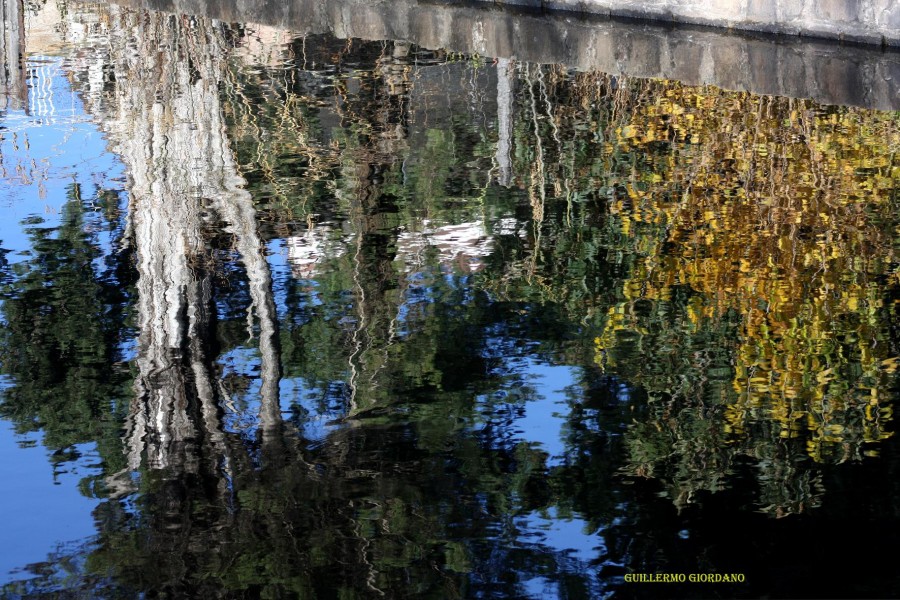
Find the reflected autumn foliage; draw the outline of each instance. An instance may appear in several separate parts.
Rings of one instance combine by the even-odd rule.
[[[622,300],[609,308],[604,329],[595,341],[598,364],[629,376],[668,399],[653,423],[668,433],[675,454],[710,464],[705,454],[717,447],[716,456],[742,452],[754,456],[766,445],[792,448],[784,458],[788,465],[799,450],[817,462],[840,462],[878,453],[875,443],[889,436],[892,411],[890,392],[898,360],[890,329],[897,316],[891,289],[896,289],[895,218],[900,165],[895,157],[900,141],[900,124],[894,114],[835,108],[827,109],[802,101],[654,82],[644,84],[645,98],[628,121],[615,129],[615,141],[624,152],[640,154],[643,168],[620,180],[621,190],[610,204],[610,216],[624,234],[626,247],[638,257],[622,288]],[[647,427],[633,430],[633,473],[655,474],[666,460],[647,452]],[[681,428],[684,421],[710,429],[702,434]],[[700,441],[702,449],[679,448],[679,444]],[[714,482],[698,486],[714,490]]]

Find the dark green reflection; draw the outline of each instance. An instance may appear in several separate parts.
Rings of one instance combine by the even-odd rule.
[[[121,345],[129,334],[123,323],[127,301],[126,288],[130,275],[118,256],[105,261],[94,236],[89,231],[85,205],[79,185],[72,184],[62,210],[60,227],[54,229],[42,227],[40,218],[24,225],[30,237],[31,253],[26,260],[8,265],[2,288],[4,325],[0,330],[0,372],[7,377],[10,384],[4,391],[0,414],[13,421],[21,432],[43,430],[45,445],[57,451],[54,458],[65,462],[69,450],[76,444],[96,441],[112,466],[124,466],[118,436],[123,416],[122,395],[131,376],[121,360]],[[115,215],[117,197],[100,193],[96,200]]]

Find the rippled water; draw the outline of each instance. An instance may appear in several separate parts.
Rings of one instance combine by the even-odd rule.
[[[369,41],[109,5],[28,3],[27,59],[16,73],[7,63],[0,127],[2,294],[0,347],[0,572],[3,596],[122,597],[886,597],[900,594],[900,582],[888,548],[900,541],[900,465],[893,418],[898,360],[899,113],[472,54],[396,41]],[[744,583],[632,584],[632,574],[742,574]]]

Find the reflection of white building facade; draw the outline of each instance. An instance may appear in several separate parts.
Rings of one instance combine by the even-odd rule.
[[[494,236],[516,233],[516,220],[509,218],[500,220],[490,229],[483,220],[454,224],[438,225],[428,220],[423,220],[418,230],[401,232],[398,236],[396,261],[402,266],[402,271],[408,274],[419,272],[435,260],[446,272],[468,274],[478,272],[484,268],[486,259],[495,248]],[[287,255],[294,278],[311,279],[322,270],[325,261],[343,256],[352,243],[353,235],[342,235],[326,225],[320,225],[302,234],[286,238]]]
[[[494,247],[493,237],[487,230],[483,220],[450,225],[436,226],[428,220],[422,222],[422,230],[402,232],[398,238],[398,258],[404,265],[406,272],[416,272],[427,265],[429,253],[434,253],[440,266],[449,272],[472,273],[480,271],[485,265],[485,259],[492,251]]]
[[[300,279],[308,279],[312,278],[321,271],[325,260],[338,258],[346,253],[346,249],[354,237],[342,235],[334,229],[326,225],[320,225],[306,231],[301,235],[295,235],[286,238],[287,256],[294,277]]]

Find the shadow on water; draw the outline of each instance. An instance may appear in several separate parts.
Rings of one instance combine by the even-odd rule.
[[[313,17],[348,26],[343,37],[114,6],[71,5],[59,16],[66,45],[63,74],[127,171],[126,196],[69,185],[57,227],[32,217],[22,224],[29,252],[3,264],[0,366],[5,382],[0,413],[21,431],[38,431],[58,462],[72,460],[75,445],[94,442],[102,462],[83,487],[102,501],[92,514],[98,533],[5,580],[4,595],[120,597],[749,597],[890,596],[900,585],[880,545],[898,541],[896,440],[892,437],[898,351],[895,237],[900,123],[894,113],[654,79],[534,62],[464,46],[468,54],[405,41],[364,41],[351,13],[336,20],[325,2]],[[742,574],[744,583],[633,584],[625,580],[635,573]],[[24,155],[4,136],[4,169]]]

